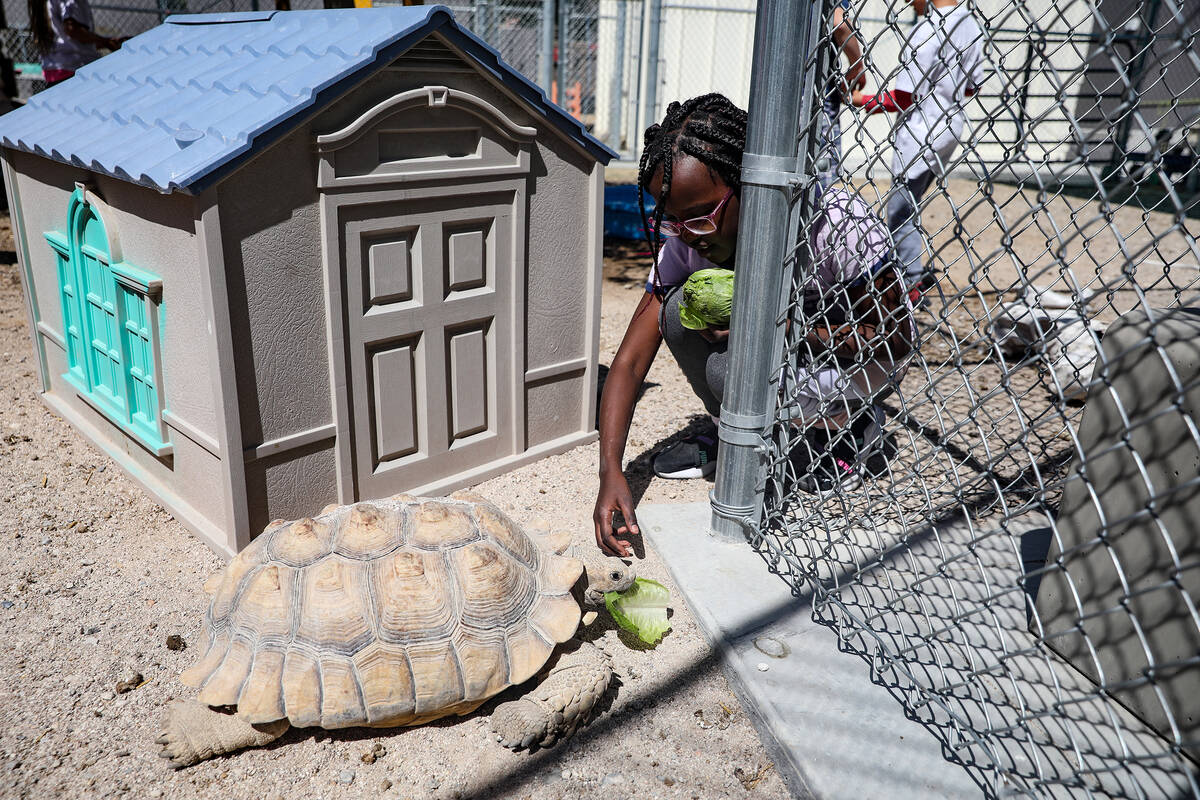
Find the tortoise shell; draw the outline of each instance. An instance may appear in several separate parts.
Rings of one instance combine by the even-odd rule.
[[[255,724],[288,718],[292,725],[330,727],[413,725],[443,716],[469,713],[490,697],[535,675],[557,645],[573,636],[581,616],[570,590],[582,573],[582,563],[542,548],[497,508],[485,502],[400,496],[386,500],[334,508],[316,517],[270,527],[208,584],[216,590],[204,618],[205,654],[180,677],[185,684],[200,687],[199,701],[214,706],[237,705],[238,715]]]

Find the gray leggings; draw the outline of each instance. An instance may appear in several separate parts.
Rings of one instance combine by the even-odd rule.
[[[888,200],[887,209],[888,226],[892,234],[898,263],[905,277],[906,283],[910,288],[919,282],[924,271],[923,257],[926,251],[925,239],[920,225],[919,214],[920,201],[935,176],[928,170],[913,178],[905,178],[895,181],[892,193]]]
[[[684,327],[679,320],[679,305],[682,298],[681,286],[670,289],[660,312],[660,330],[667,345],[694,391],[704,405],[707,412],[714,417],[719,415],[724,390],[727,367],[727,342],[713,343],[708,341],[696,331]]]

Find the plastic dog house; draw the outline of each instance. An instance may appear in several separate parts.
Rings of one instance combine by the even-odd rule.
[[[178,518],[224,554],[238,551],[270,520],[314,514],[324,505],[410,492],[441,493],[587,441],[594,435],[604,165],[614,154],[437,6],[175,16],[0,119],[0,145],[44,402],[112,457]]]

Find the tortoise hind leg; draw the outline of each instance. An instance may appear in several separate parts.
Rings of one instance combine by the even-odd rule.
[[[511,749],[535,746],[548,747],[569,736],[588,719],[594,707],[608,688],[613,674],[609,657],[590,643],[584,643],[576,651],[563,655],[555,666],[538,686],[520,698],[500,705],[492,714],[492,729],[498,742]]]
[[[283,735],[290,726],[286,719],[264,724],[251,724],[234,714],[222,713],[198,702],[175,702],[169,706],[165,729],[156,741],[163,748],[159,756],[168,759],[172,768],[179,769],[216,756],[241,749],[266,745]]]

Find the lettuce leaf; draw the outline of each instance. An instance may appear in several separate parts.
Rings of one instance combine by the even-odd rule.
[[[670,628],[667,613],[667,607],[670,597],[666,587],[655,581],[638,577],[629,589],[623,592],[605,592],[605,603],[609,612],[620,627],[635,634],[642,642],[654,646]]]

